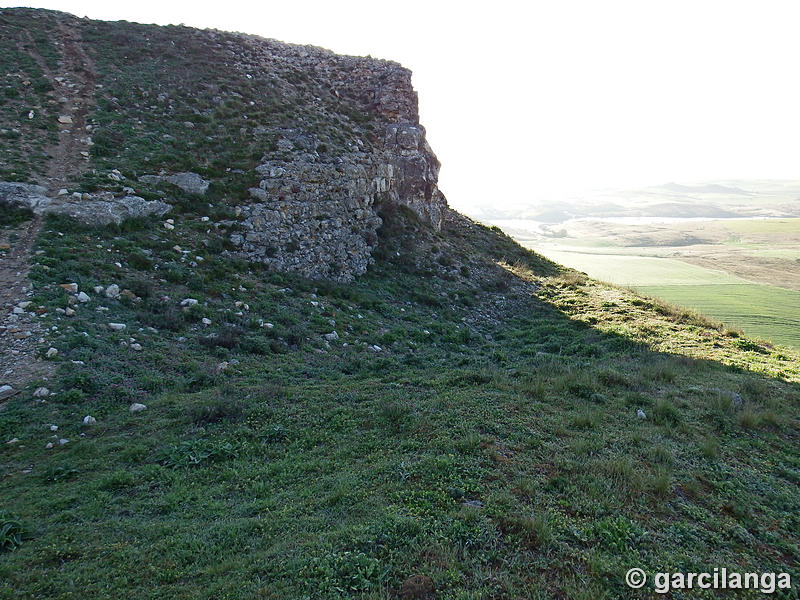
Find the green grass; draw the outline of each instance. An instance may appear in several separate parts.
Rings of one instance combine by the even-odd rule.
[[[59,356],[57,377],[46,384],[57,394],[43,404],[32,401],[32,385],[0,411],[0,436],[22,441],[2,448],[0,498],[28,536],[0,562],[0,589],[6,597],[159,598],[391,598],[411,574],[431,576],[440,598],[536,597],[632,597],[621,578],[634,565],[653,571],[691,564],[798,572],[796,441],[800,375],[798,354],[745,350],[713,324],[617,288],[605,287],[520,250],[496,232],[479,227],[400,236],[390,222],[383,232],[385,253],[366,276],[346,286],[269,273],[218,255],[197,215],[185,212],[172,233],[145,221],[122,230],[94,231],[51,219],[39,239],[33,308],[45,305]],[[77,281],[82,289],[118,281],[142,300],[94,298],[70,320],[53,312],[66,304],[65,281]],[[407,256],[433,256],[426,243],[453,256],[471,251],[470,277],[452,281],[436,259],[409,264]],[[182,262],[175,243],[205,258],[194,267]],[[51,422],[70,443],[47,450]],[[340,342],[327,346],[321,334],[337,329]],[[128,323],[124,334],[108,330],[108,321]],[[178,306],[185,296],[201,300],[188,311]],[[142,414],[127,411],[133,401],[149,406]],[[535,296],[520,286],[523,279],[538,284]],[[159,274],[182,269],[187,276],[173,280]],[[733,404],[733,391],[746,399],[745,411]],[[98,419],[93,427],[80,424],[87,413]],[[392,243],[414,250],[396,257]],[[140,353],[129,348],[131,336],[144,347]],[[495,266],[503,257],[514,257],[515,265]],[[363,344],[383,346],[378,354]]]
[[[728,326],[742,329],[747,335],[800,349],[800,292],[766,285],[755,284],[735,285],[712,285],[680,285],[636,286],[640,292],[692,309],[724,322]]]

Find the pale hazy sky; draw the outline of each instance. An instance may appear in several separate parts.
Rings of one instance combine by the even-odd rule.
[[[800,52],[800,1],[566,0],[470,3],[405,0],[391,2],[351,0],[319,1],[204,2],[55,0],[26,3],[99,19],[182,24],[245,32],[295,43],[309,43],[344,53],[393,59],[412,69],[429,141],[443,164],[440,186],[453,206],[467,211],[469,206],[532,203],[587,189],[738,178],[798,178],[800,163],[800,80],[797,63]]]

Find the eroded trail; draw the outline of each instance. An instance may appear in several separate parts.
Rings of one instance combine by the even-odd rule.
[[[33,378],[46,378],[51,370],[51,363],[46,362],[37,357],[37,352],[45,342],[44,336],[45,331],[33,306],[25,305],[32,293],[31,283],[28,278],[32,249],[41,226],[39,221],[35,219],[16,227],[0,231],[0,288],[0,307],[2,311],[0,328],[0,385],[10,385],[17,388]]]
[[[93,105],[96,79],[94,63],[84,48],[79,29],[60,19],[58,25],[59,37],[57,41],[61,51],[61,59],[58,73],[53,73],[42,58],[33,52],[32,55],[42,69],[45,76],[53,86],[53,95],[59,104],[59,133],[58,144],[48,149],[50,157],[46,180],[41,182],[53,196],[61,189],[66,188],[69,182],[77,178],[87,168],[91,138],[86,129],[88,113]]]
[[[32,285],[28,278],[34,244],[42,225],[40,219],[36,218],[14,227],[0,230],[0,310],[0,385],[9,385],[18,388],[33,379],[46,379],[52,370],[52,363],[41,360],[40,354],[46,351],[46,334],[35,306],[26,304],[33,295]],[[52,98],[58,104],[59,124],[58,143],[46,149],[49,157],[45,176],[40,182],[54,198],[62,189],[67,189],[88,167],[91,138],[87,128],[87,116],[94,102],[95,84],[95,66],[84,47],[79,30],[73,25],[59,19],[57,37],[53,41],[61,53],[58,72],[53,72],[31,44],[26,50],[42,70],[44,76],[53,85]]]

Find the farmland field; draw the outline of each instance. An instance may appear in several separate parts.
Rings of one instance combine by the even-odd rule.
[[[694,285],[701,284],[734,285],[748,284],[749,282],[720,270],[713,270],[674,259],[636,255],[587,252],[577,249],[573,251],[566,251],[543,249],[542,253],[554,261],[587,273],[594,278],[621,286],[632,287],[668,285]]]
[[[527,223],[523,220],[506,220],[498,223],[525,246],[534,249],[552,260],[586,273],[594,278],[617,285],[634,288],[641,293],[702,313],[723,322],[726,326],[741,329],[747,336],[800,348],[800,218],[775,218],[771,219],[680,220],[628,223],[599,220],[575,220],[554,225]]]
[[[538,249],[550,259],[587,273],[594,278],[627,287],[632,287],[641,293],[692,309],[721,321],[731,327],[741,328],[747,335],[768,340],[774,343],[800,348],[800,292],[769,285],[753,283],[722,271],[709,269],[675,259],[621,254],[599,254],[588,252]]]
[[[692,309],[715,318],[728,325],[740,328],[750,336],[766,339],[776,344],[800,348],[800,292],[758,284],[730,285],[700,285],[638,286],[637,291]]]

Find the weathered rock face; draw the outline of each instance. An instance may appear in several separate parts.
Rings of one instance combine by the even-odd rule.
[[[37,215],[56,214],[73,218],[86,225],[95,226],[119,225],[127,219],[155,216],[162,216],[171,209],[171,205],[158,201],[147,201],[137,196],[116,197],[111,193],[85,194],[79,198],[51,199],[46,196],[46,188],[37,185],[0,182],[0,207],[6,207],[10,209],[28,209]]]
[[[378,212],[384,203],[406,206],[423,222],[439,230],[448,206],[437,185],[440,164],[425,139],[425,129],[418,123],[417,97],[410,83],[411,72],[392,62],[337,56],[321,50],[308,61],[310,50],[286,60],[299,60],[311,73],[328,81],[337,96],[346,96],[358,102],[374,123],[370,135],[341,156],[329,157],[312,133],[300,129],[281,131],[277,152],[265,155],[266,161],[255,169],[261,178],[259,187],[249,190],[256,203],[242,209],[244,234],[235,234],[232,239],[249,258],[261,261],[276,269],[297,272],[312,279],[320,277],[346,281],[365,272],[372,259],[371,254],[378,241],[377,231],[381,224]]]
[[[0,182],[0,205],[12,209],[26,209],[34,211],[44,210],[52,201],[47,196],[47,192],[46,188],[36,185],[11,182]]]
[[[139,177],[139,181],[155,184],[166,182],[176,186],[186,193],[197,195],[204,195],[209,187],[209,182],[201,178],[198,174],[190,172],[183,172],[167,176],[153,175],[144,175]]]
[[[128,196],[117,198],[110,194],[97,194],[87,199],[60,201],[53,202],[44,212],[51,214],[56,214],[70,217],[90,226],[121,225],[125,220],[154,216],[161,217],[171,209],[170,205],[160,201],[149,201],[137,196]]]
[[[346,281],[366,271],[372,250],[377,242],[377,230],[381,223],[374,205],[375,178],[368,173],[367,166],[351,161],[336,164],[315,162],[299,157],[285,162],[266,163],[256,168],[264,177],[259,187],[251,190],[251,195],[259,201],[243,208],[244,235],[235,234],[232,239],[248,256],[259,260],[278,270],[291,271],[312,278],[322,277]]]

